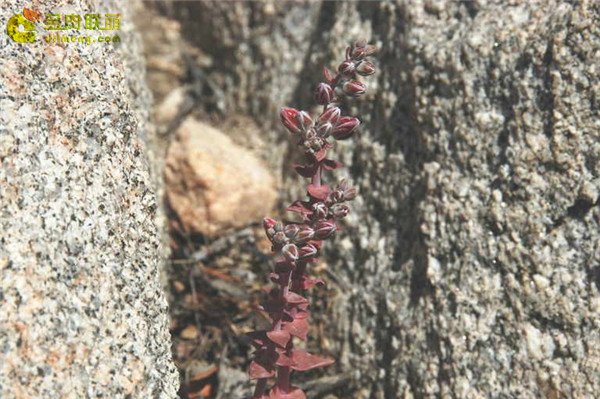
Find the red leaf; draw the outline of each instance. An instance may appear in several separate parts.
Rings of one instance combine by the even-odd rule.
[[[250,379],[256,379],[269,378],[275,376],[275,371],[274,367],[269,367],[269,369],[255,361],[252,361],[250,365],[249,370]]]
[[[254,331],[246,334],[251,340],[252,345],[256,347],[256,348],[260,348],[266,344],[266,331]]]
[[[325,146],[323,146],[320,150],[314,153],[313,156],[316,160],[318,162],[322,161],[325,157],[327,154],[327,149],[329,149]]]
[[[295,212],[297,213],[310,215],[314,212],[310,209],[310,203],[297,200],[285,209],[288,211]]]
[[[329,69],[323,66],[323,72],[325,79],[328,83],[332,83],[334,79],[334,78]]]
[[[287,351],[283,350],[281,352],[277,351],[279,352],[279,356],[275,364],[278,366],[289,367],[293,366],[293,359],[285,353]]]
[[[321,279],[315,279],[307,278],[302,282],[303,288],[304,290],[310,289],[314,286],[316,285],[320,285],[322,286],[326,285],[324,281]]]
[[[311,177],[315,174],[316,170],[316,164],[308,165],[302,165],[294,164],[293,167],[296,171],[299,174],[304,177],[309,178]]]
[[[308,299],[298,294],[293,292],[289,292],[285,297],[285,298],[288,303],[295,304],[299,304],[308,303]]]
[[[304,319],[296,319],[290,323],[286,323],[283,327],[284,330],[289,332],[291,335],[295,336],[300,339],[306,341],[307,339],[307,334],[309,327],[308,322]]]
[[[304,371],[319,367],[324,367],[334,363],[334,359],[330,358],[325,358],[314,355],[302,350],[293,350],[292,358],[295,364],[290,368],[300,371]]]
[[[284,305],[284,301],[278,298],[273,298],[275,299],[270,299],[265,301],[262,305],[263,310],[270,313],[275,312],[279,312],[283,309]]]
[[[331,188],[327,185],[315,186],[312,184],[310,184],[307,190],[309,195],[316,199],[321,200],[325,200],[329,195],[331,191]]]
[[[296,387],[292,387],[288,392],[285,392],[278,387],[274,387],[270,392],[269,399],[306,399],[305,393],[301,389]]]
[[[324,159],[321,163],[326,170],[334,170],[344,165],[341,164],[341,163],[334,160],[328,159]]]
[[[285,259],[281,259],[279,260],[278,260],[275,267],[275,271],[278,273],[285,273],[290,271],[294,269],[294,264],[291,262]]]
[[[268,331],[266,334],[269,339],[276,344],[280,346],[285,348],[291,338],[290,332],[286,331],[280,330],[278,331]]]

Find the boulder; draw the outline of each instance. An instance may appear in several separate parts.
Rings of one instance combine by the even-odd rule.
[[[270,172],[252,152],[236,144],[225,134],[207,124],[189,117],[179,126],[175,139],[168,150],[165,175],[167,197],[170,206],[176,214],[179,221],[187,233],[200,233],[206,236],[214,237],[236,228],[240,228],[261,221],[263,217],[271,212],[277,198],[277,191],[274,178]]]

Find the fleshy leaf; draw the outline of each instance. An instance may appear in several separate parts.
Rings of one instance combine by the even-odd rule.
[[[267,368],[256,361],[251,361],[249,369],[250,379],[256,379],[269,378],[275,376],[275,368],[271,367]]]
[[[316,164],[308,165],[302,165],[294,164],[293,167],[296,171],[299,174],[304,177],[309,178],[311,177],[315,174],[316,170]]]
[[[331,191],[331,188],[327,185],[315,186],[312,184],[310,184],[307,189],[308,193],[310,196],[319,200],[325,200],[329,195]]]
[[[304,290],[311,289],[314,285],[324,286],[326,285],[324,281],[321,279],[315,279],[307,278],[303,280],[302,285]]]
[[[344,165],[341,164],[341,163],[334,160],[328,159],[324,159],[321,163],[326,170],[334,170]]]
[[[276,344],[282,347],[286,347],[286,346],[291,338],[290,332],[286,331],[280,330],[278,331],[268,331],[266,334],[269,339]]]
[[[298,371],[304,371],[319,367],[324,367],[334,363],[334,359],[330,358],[326,358],[314,355],[302,350],[294,350],[292,356],[294,364],[291,368]]]
[[[274,387],[270,392],[269,399],[306,399],[306,395],[300,388],[296,387],[292,387],[288,392],[284,392],[279,387]]]
[[[299,304],[308,303],[308,299],[298,294],[293,292],[289,292],[285,297],[285,298],[288,303],[295,304]]]
[[[251,340],[252,345],[257,348],[260,348],[266,345],[266,331],[254,331],[246,334]]]
[[[291,322],[284,325],[283,328],[284,330],[289,332],[292,335],[302,340],[307,341],[307,334],[309,327],[308,322],[304,319],[296,319]]]
[[[318,162],[322,161],[326,156],[327,154],[327,149],[329,149],[325,146],[322,147],[322,148],[313,154],[313,156],[316,160]]]
[[[293,365],[293,361],[292,357],[287,355],[286,350],[282,349],[282,350],[277,352],[279,356],[275,364],[278,366],[290,367]]]
[[[310,209],[310,203],[297,200],[297,201],[293,202],[293,203],[285,209],[288,211],[295,212],[297,213],[310,215],[314,212]]]

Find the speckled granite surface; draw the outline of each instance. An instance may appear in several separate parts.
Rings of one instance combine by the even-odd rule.
[[[149,100],[144,84],[137,36],[133,33],[126,3],[112,2],[55,1],[45,2],[40,11],[82,15],[87,12],[121,13],[121,44],[45,43],[41,39],[31,44],[14,43],[3,31],[0,39],[0,398],[71,398],[100,397],[173,398],[176,394],[179,378],[171,360],[167,305],[159,282],[160,246],[155,219],[157,208],[154,186],[147,161],[144,141]],[[22,11],[22,2],[7,1],[0,7],[0,25],[4,27],[9,17]],[[36,35],[46,34],[39,27]],[[82,30],[78,34],[87,35],[90,31]]]

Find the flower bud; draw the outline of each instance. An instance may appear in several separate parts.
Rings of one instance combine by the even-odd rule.
[[[315,238],[318,240],[322,240],[327,238],[331,236],[335,232],[337,228],[336,224],[330,221],[324,220],[319,220],[314,224]]]
[[[366,55],[366,51],[365,47],[353,47],[350,53],[351,58],[358,61],[363,59]]]
[[[312,119],[308,113],[304,111],[299,111],[301,112],[298,112],[295,119],[296,119],[297,124],[298,128],[302,131],[305,131],[311,127],[312,127],[313,123]]]
[[[333,216],[338,219],[339,219],[343,218],[349,214],[350,210],[348,206],[344,205],[338,205],[333,208]]]
[[[340,182],[336,185],[336,189],[343,191],[348,190],[346,189],[350,188],[349,184],[348,179],[344,178],[340,180]]]
[[[344,190],[343,199],[345,201],[349,201],[353,199],[357,196],[357,191],[355,188],[351,188],[345,191]]]
[[[306,242],[310,240],[314,237],[314,231],[311,227],[305,225],[301,226],[299,231],[294,239],[298,242]]]
[[[322,105],[326,105],[332,102],[334,98],[334,92],[332,88],[329,84],[324,83],[320,83],[317,87],[315,91],[315,100],[318,104]]]
[[[294,244],[286,244],[282,249],[282,253],[286,259],[290,261],[294,261],[298,260],[299,256],[299,252],[298,247]]]
[[[296,121],[296,117],[299,111],[293,108],[285,107],[280,108],[280,116],[282,124],[288,129],[291,133],[296,134],[300,133],[300,129]]]
[[[272,227],[276,224],[276,221],[274,219],[267,217],[266,216],[263,220],[263,226],[265,230],[266,231]]]
[[[366,92],[367,88],[363,83],[356,80],[352,80],[345,82],[342,87],[342,89],[346,95],[347,95],[351,97],[358,97]]]
[[[354,45],[354,47],[358,47],[361,48],[366,46],[366,39],[362,38],[362,39],[357,40]]]
[[[349,138],[352,134],[356,127],[360,125],[360,121],[358,118],[350,117],[341,117],[337,125],[333,130],[332,135],[335,139],[339,140],[343,140]]]
[[[375,71],[375,67],[372,63],[367,61],[363,61],[358,65],[356,69],[359,74],[363,76],[365,76],[372,75]]]
[[[327,217],[328,209],[326,205],[322,202],[318,202],[312,205],[315,217],[319,219],[323,219]]]
[[[293,239],[297,234],[300,229],[298,225],[294,224],[290,224],[284,227],[284,233],[288,238]]]
[[[341,74],[347,76],[351,76],[355,73],[355,69],[356,67],[353,61],[351,60],[346,60],[339,65],[338,70]]]
[[[279,245],[284,245],[288,240],[284,233],[280,231],[280,232],[275,233],[272,240],[273,243]]]
[[[322,124],[328,122],[332,124],[336,124],[339,119],[341,115],[341,110],[337,107],[331,107],[324,111],[319,118],[319,123]]]
[[[338,203],[343,202],[344,195],[342,190],[337,189],[337,190],[332,191],[329,197],[330,202],[334,203]]]
[[[365,56],[369,56],[375,53],[376,51],[376,46],[372,45],[367,45],[365,48]]]
[[[314,245],[310,244],[306,244],[306,245],[299,249],[299,258],[304,258],[313,257],[317,254],[318,250]]]
[[[319,125],[316,130],[319,135],[320,136],[325,138],[329,136],[333,130],[333,126],[331,123],[327,122],[326,123]]]
[[[283,231],[283,226],[282,222],[278,221],[273,226],[273,227],[276,232],[280,232]]]
[[[306,131],[303,136],[304,140],[309,141],[316,139],[318,136],[317,131],[314,129],[310,129]]]

